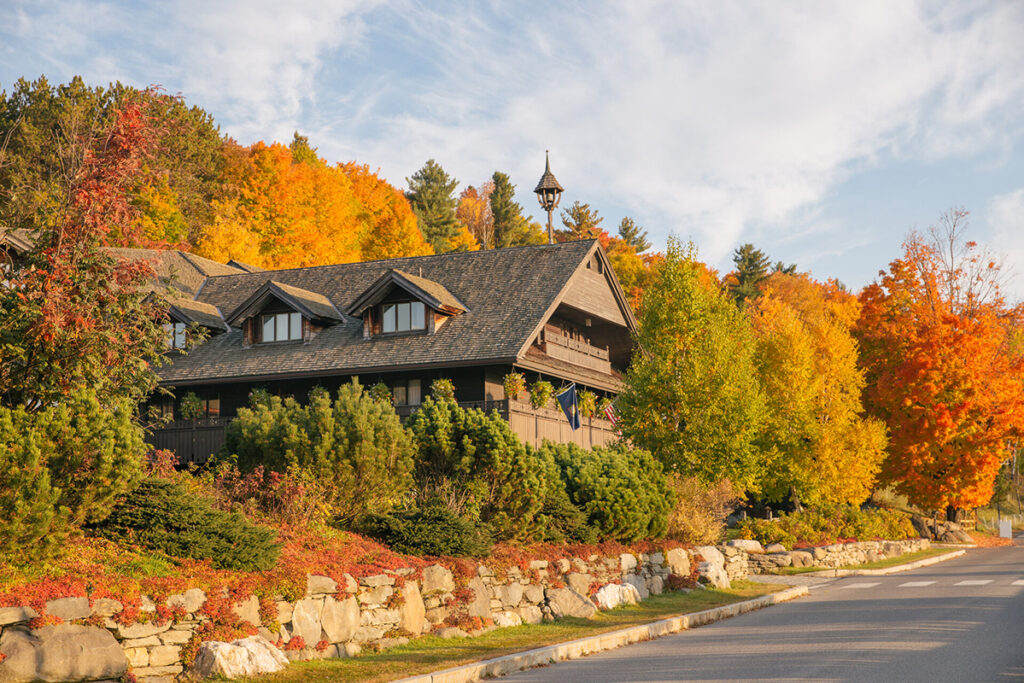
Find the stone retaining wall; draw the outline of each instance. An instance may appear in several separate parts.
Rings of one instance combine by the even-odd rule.
[[[437,563],[420,570],[401,568],[358,578],[345,574],[340,581],[324,576],[308,576],[305,596],[291,602],[282,598],[262,605],[254,595],[229,606],[239,620],[285,651],[289,660],[353,656],[365,648],[383,649],[428,632],[445,637],[468,637],[495,628],[567,616],[590,617],[599,609],[608,609],[665,591],[669,583],[683,584],[694,577],[702,584],[726,588],[731,581],[793,565],[832,567],[869,561],[926,548],[927,540],[843,544],[791,552],[746,541],[661,552],[533,560],[498,571],[482,564],[460,575]],[[207,639],[210,622],[208,596],[200,589],[193,589],[168,597],[161,606],[143,597],[139,619],[127,625],[117,621],[125,605],[108,598],[63,597],[46,603],[45,620],[64,623],[39,624],[39,615],[30,607],[0,607],[0,683],[35,680],[87,680],[116,679],[129,670],[141,683],[169,682],[185,670],[181,659],[183,647]]]

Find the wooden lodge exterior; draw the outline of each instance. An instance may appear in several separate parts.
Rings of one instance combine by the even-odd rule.
[[[154,394],[152,408],[173,420],[150,437],[155,447],[172,449],[184,462],[203,462],[223,444],[225,426],[256,388],[302,400],[314,386],[332,390],[356,377],[365,387],[384,382],[392,389],[398,414],[406,417],[417,408],[435,379],[448,378],[455,384],[457,402],[466,407],[497,410],[525,442],[538,445],[544,440],[602,446],[618,437],[603,415],[582,419],[582,428],[573,432],[561,411],[554,407],[534,409],[529,403],[504,396],[503,377],[511,371],[523,372],[529,382],[545,378],[557,388],[572,382],[603,397],[617,394],[631,355],[635,320],[600,243],[592,240],[264,272],[241,264],[214,264],[234,271],[208,275],[170,298],[170,344],[189,347],[186,353],[169,351],[170,364],[160,367],[161,385],[172,394]],[[189,391],[200,397],[203,415],[197,420],[181,420],[177,402]],[[208,338],[194,346],[189,338],[196,325],[205,329]]]

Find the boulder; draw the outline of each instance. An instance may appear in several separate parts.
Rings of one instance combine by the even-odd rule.
[[[496,591],[497,597],[505,607],[517,607],[522,600],[524,592],[522,584],[518,583],[513,583],[498,587]]]
[[[403,601],[401,609],[401,616],[400,627],[410,634],[417,635],[422,633],[426,624],[425,615],[425,607],[417,585],[415,581],[406,581],[405,585],[401,588]]]
[[[750,539],[735,539],[727,542],[726,545],[742,550],[748,553],[760,553],[764,552],[764,549],[759,541]]]
[[[771,554],[774,553],[786,552],[786,547],[779,543],[772,543],[764,548],[764,552]]]
[[[120,678],[128,669],[128,658],[112,634],[104,628],[69,624],[43,627],[29,632],[10,629],[5,629],[0,640],[0,654],[4,655],[0,664],[0,681],[11,683],[34,681],[80,681]]]
[[[307,580],[307,587],[306,594],[309,596],[315,596],[333,594],[338,591],[338,583],[329,577],[321,575],[308,575]]]
[[[800,550],[801,551],[793,551],[789,553],[793,567],[810,567],[814,566],[814,557],[812,553]]]
[[[539,606],[533,605],[527,605],[518,609],[517,611],[523,623],[532,624],[538,624],[542,622],[543,618],[543,613]]]
[[[721,565],[724,565],[725,561],[724,555],[714,546],[700,546],[694,549],[703,559],[704,562]]]
[[[523,591],[523,596],[526,601],[532,604],[540,604],[544,599],[544,590],[542,586],[535,584],[530,584],[525,587]]]
[[[610,610],[622,605],[629,605],[636,604],[640,599],[640,595],[635,586],[628,583],[622,584],[608,584],[599,589],[594,598],[597,604],[601,609]]]
[[[123,604],[118,600],[107,598],[98,598],[93,601],[92,608],[92,613],[101,616],[108,617],[123,611]]]
[[[259,636],[253,636],[230,643],[214,641],[203,642],[187,676],[193,680],[201,680],[217,676],[229,679],[273,673],[284,669],[288,663],[287,657],[271,643]]]
[[[638,593],[641,599],[646,599],[649,597],[650,593],[647,587],[646,581],[642,578],[634,574],[630,574],[623,578],[623,583],[633,586]]]
[[[39,616],[37,612],[30,607],[23,606],[17,607],[4,607],[0,608],[0,626],[26,621],[28,621]]]
[[[590,586],[594,583],[595,579],[592,575],[583,573],[574,572],[567,574],[566,579],[568,586],[581,595],[588,595],[590,590]]]
[[[445,627],[435,631],[434,635],[435,635],[443,639],[462,638],[466,638],[470,635],[461,628],[453,627]]]
[[[443,566],[435,564],[427,567],[423,570],[422,589],[422,595],[427,596],[439,593],[447,593],[455,590],[455,585],[452,573]]]
[[[293,612],[291,621],[292,627],[290,636],[301,636],[307,644],[311,647],[317,644],[321,638],[321,618],[324,600],[318,599],[305,598],[296,603]]]
[[[257,627],[261,625],[260,610],[260,605],[259,600],[254,594],[247,599],[239,603],[232,605],[233,612],[243,621]]]
[[[496,626],[501,627],[512,627],[521,625],[523,621],[521,617],[517,612],[509,610],[508,610],[494,614],[493,619]]]
[[[667,564],[671,573],[681,576],[689,576],[690,572],[690,562],[689,555],[685,549],[681,548],[675,548],[667,552],[666,557]]]
[[[206,594],[201,590],[197,588],[186,590],[183,594],[177,594],[169,596],[167,600],[167,605],[171,607],[180,607],[189,613],[193,613],[199,610],[206,601]]]
[[[648,591],[652,595],[659,595],[664,592],[664,581],[661,576],[655,575],[648,578],[646,583]]]
[[[321,625],[326,635],[326,639],[331,643],[345,642],[351,639],[360,626],[360,612],[357,600],[352,595],[340,601],[328,595],[325,601],[321,616]]]
[[[637,559],[634,555],[627,553],[620,554],[620,568],[622,572],[628,572],[636,568],[638,563]]]
[[[567,616],[585,618],[590,618],[598,611],[593,603],[584,596],[569,588],[549,588],[545,591],[548,604],[554,617],[563,617]]]
[[[727,573],[721,564],[706,562],[701,562],[698,566],[698,571],[699,581],[703,584],[709,585],[716,588],[729,588],[731,584]]]

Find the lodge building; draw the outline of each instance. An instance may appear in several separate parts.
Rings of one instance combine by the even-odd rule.
[[[603,249],[595,239],[561,243],[269,271],[234,262],[224,265],[179,252],[162,253],[157,268],[164,286],[169,285],[169,363],[157,369],[164,392],[153,395],[150,406],[170,420],[150,436],[155,447],[173,449],[183,462],[203,462],[223,444],[225,426],[256,388],[302,400],[314,386],[332,390],[356,377],[366,387],[382,382],[391,389],[399,415],[407,416],[419,406],[434,379],[447,378],[454,383],[457,401],[465,407],[498,411],[523,440],[536,446],[544,439],[592,447],[617,439],[613,426],[602,416],[583,418],[581,429],[573,431],[560,411],[552,407],[533,408],[525,397],[507,398],[502,378],[512,371],[523,372],[529,383],[544,378],[558,388],[570,383],[606,398],[618,393],[631,356],[636,322]],[[189,392],[200,398],[200,417],[183,420],[179,400]],[[143,251],[121,250],[124,257],[145,258]],[[201,327],[205,338],[196,343],[190,336]]]

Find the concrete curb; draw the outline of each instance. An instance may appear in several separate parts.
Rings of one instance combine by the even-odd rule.
[[[828,569],[816,572],[804,573],[808,576],[827,577],[874,576],[892,574],[928,566],[964,555],[966,551],[962,549],[955,551],[922,559],[914,562],[878,569]],[[756,580],[756,575],[752,575],[751,580]]]
[[[394,683],[470,683],[527,669],[577,658],[701,626],[791,600],[808,594],[807,586],[795,586],[785,590],[744,601],[685,615],[672,617],[654,622],[563,643],[555,644],[423,675],[406,678]]]

